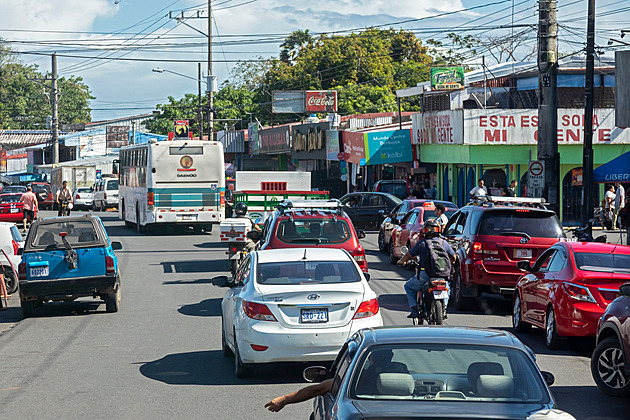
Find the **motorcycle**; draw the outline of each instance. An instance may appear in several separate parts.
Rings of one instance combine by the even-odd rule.
[[[68,200],[62,200],[59,204],[61,207],[61,216],[68,216],[70,215],[70,211],[73,207],[72,203]]]
[[[592,242],[607,243],[607,235],[602,235],[596,238],[593,237],[592,233],[593,219],[590,219],[586,225],[569,229],[575,239],[580,242]]]
[[[449,293],[448,281],[443,278],[430,278],[429,286],[422,290],[418,291],[416,297],[418,317],[412,319],[413,325],[421,325],[426,321],[428,325],[443,325],[444,317],[446,310],[446,303]],[[407,264],[416,269],[416,276],[420,268],[416,259],[412,259]],[[400,248],[403,255],[408,252],[408,248],[404,246]]]

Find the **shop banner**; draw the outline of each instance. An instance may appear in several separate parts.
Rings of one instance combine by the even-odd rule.
[[[464,110],[464,122],[465,144],[482,145],[504,144],[509,145],[537,145],[538,129],[538,111],[534,109],[507,109],[505,110]],[[593,125],[593,144],[630,144],[630,129],[615,128],[614,109],[601,109],[594,110]],[[558,109],[557,141],[560,146],[571,144],[583,144],[584,134],[584,109]]]
[[[344,152],[345,161],[358,165],[363,161],[365,161],[365,134],[360,132],[342,131],[342,137]]]
[[[270,128],[258,131],[259,145],[259,154],[271,154],[291,152],[292,148],[292,145],[290,133],[291,128],[288,126],[284,126],[280,127]]]
[[[326,130],[326,146],[327,160],[332,161],[339,160],[338,155],[340,151],[339,144],[339,130]]]
[[[253,123],[249,123],[248,128],[248,136],[249,156],[260,155],[259,143],[258,130],[258,122]]]
[[[375,132],[367,132],[365,138],[365,145],[366,165],[386,164],[404,162],[410,162],[413,160],[411,146],[411,130],[407,129],[399,130]]]
[[[463,110],[454,110],[450,111],[445,111],[418,113],[412,114],[412,136],[413,144],[463,144]]]
[[[444,90],[463,89],[464,85],[464,70],[462,66],[456,66],[452,67],[433,67],[430,69],[431,85],[432,90]]]

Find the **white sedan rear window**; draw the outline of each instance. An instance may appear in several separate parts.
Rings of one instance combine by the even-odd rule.
[[[322,284],[359,282],[361,279],[356,267],[351,261],[299,261],[295,262],[275,263],[266,263],[258,265],[257,274],[257,283],[262,284],[282,285],[291,284],[311,284],[318,283]]]

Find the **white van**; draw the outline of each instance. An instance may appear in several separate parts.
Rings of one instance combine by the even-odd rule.
[[[96,181],[93,193],[93,207],[94,211],[105,211],[109,208],[117,208],[119,203],[119,196],[118,192],[119,182],[119,178],[109,177],[104,177]]]

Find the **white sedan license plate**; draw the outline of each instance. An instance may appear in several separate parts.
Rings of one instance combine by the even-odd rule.
[[[11,208],[10,211],[10,213],[18,213],[19,211],[19,209],[17,208]]]
[[[434,299],[444,299],[448,298],[448,291],[446,290],[434,290],[433,293]]]
[[[45,266],[41,267],[34,267],[30,268],[30,276],[33,277],[41,277],[48,276],[49,274],[49,268],[48,266]]]
[[[328,313],[327,309],[301,309],[301,319],[302,323],[323,323],[328,322]]]
[[[517,258],[532,258],[532,250],[530,249],[515,249],[514,253],[514,257]]]

